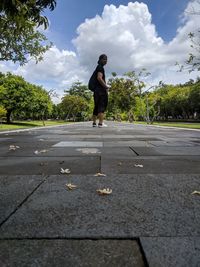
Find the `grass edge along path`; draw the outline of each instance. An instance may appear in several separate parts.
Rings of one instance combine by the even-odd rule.
[[[138,124],[142,124],[154,126],[159,126],[174,127],[182,128],[195,129],[199,129],[200,131],[200,123],[197,123],[193,122],[195,123],[191,122],[193,123],[185,122],[186,123],[179,122],[181,123],[177,122],[155,122],[152,124],[148,124],[145,122],[141,122],[137,121],[133,123]]]
[[[11,124],[1,123],[0,124],[0,132],[3,131],[26,129],[38,127],[53,126],[60,125],[69,124],[69,122],[63,121],[47,121],[49,120],[45,121],[44,120],[45,126],[43,125],[43,121],[20,121],[12,122]]]
[[[10,124],[0,123],[0,132],[2,131],[23,129],[27,129],[31,128],[38,127],[52,126],[69,124],[71,122],[61,121],[51,121],[47,120],[46,122],[45,120],[45,126],[43,125],[43,121],[29,121],[23,122],[25,121],[19,121],[13,122]],[[182,123],[176,122],[178,123],[170,122],[154,122],[153,124],[149,124],[149,125],[156,126],[176,127],[182,128],[195,129],[199,129],[200,131],[200,123]],[[147,125],[147,122],[137,121],[132,122],[135,124],[140,124]]]

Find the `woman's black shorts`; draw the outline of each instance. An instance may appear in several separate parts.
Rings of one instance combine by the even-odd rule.
[[[94,106],[93,115],[98,115],[98,113],[104,113],[107,107],[108,103],[108,94],[106,90],[102,90],[98,89],[100,90],[95,90],[94,93]]]

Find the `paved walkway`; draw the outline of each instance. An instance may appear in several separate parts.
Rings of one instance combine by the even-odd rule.
[[[194,131],[120,123],[108,122],[109,128],[92,128],[90,123],[81,123],[44,129],[0,134],[0,266],[27,266],[76,266],[123,266],[177,267],[181,266],[196,267],[200,266],[200,195],[191,193],[200,190],[200,131]],[[112,193],[108,195],[99,195],[96,190],[104,188],[112,189]],[[78,187],[74,190],[68,190],[66,186],[70,182]],[[61,174],[61,168],[70,170],[71,174]],[[93,176],[97,173],[102,173],[107,176]]]

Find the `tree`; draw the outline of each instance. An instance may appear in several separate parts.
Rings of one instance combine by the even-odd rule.
[[[5,108],[7,112],[6,115],[7,119],[7,123],[11,123],[11,115],[14,110],[20,110],[26,108],[30,102],[30,100],[32,93],[26,82],[22,77],[13,75],[9,73],[5,75],[4,74],[3,79],[1,76],[0,83],[0,99],[1,105]]]
[[[190,39],[191,43],[192,52],[190,54],[189,52],[188,58],[183,65],[180,65],[177,61],[176,65],[178,65],[181,71],[184,69],[188,69],[189,72],[195,71],[200,71],[200,32],[199,27],[197,30],[192,32],[188,33],[188,38]],[[190,9],[187,13],[191,15],[198,16],[200,15],[200,1],[194,0],[196,1],[191,1]]]
[[[51,112],[53,108],[53,104],[50,97],[48,92],[43,88],[40,86],[33,85],[29,85],[31,89],[32,93],[32,97],[31,102],[28,109],[27,110],[32,112],[36,115],[42,119],[43,123],[44,127],[45,125],[44,120]]]
[[[6,111],[7,124],[11,122],[11,116],[13,112],[18,113],[34,113],[44,118],[45,114],[49,114],[52,108],[52,103],[49,94],[43,88],[39,86],[33,85],[25,81],[22,77],[9,73],[4,75],[0,73],[0,102]]]
[[[200,37],[199,35],[200,31],[195,32],[197,33],[189,33],[189,37],[191,41],[191,46],[193,49],[193,53],[191,53],[189,54],[189,58],[187,59],[186,64],[188,66],[189,70],[189,72],[196,71],[194,70],[200,71]]]
[[[142,82],[141,78],[142,72],[138,73],[131,71],[133,72],[129,72],[125,73],[122,77],[117,77],[116,73],[113,73],[113,78],[109,79],[110,90],[108,110],[109,117],[113,117],[119,121],[121,116],[120,113],[127,113],[127,116],[123,115],[125,114],[122,114],[124,118],[133,117],[133,114],[134,106],[136,103],[136,96],[141,96],[141,92],[143,87],[145,86],[144,82]]]
[[[77,81],[73,83],[69,90],[70,91],[65,91],[65,93],[68,93],[70,95],[75,95],[80,96],[87,100],[88,101],[92,98],[92,94],[91,92],[85,84],[84,86],[81,82]]]
[[[18,62],[22,65],[28,62],[28,58],[34,58],[37,62],[42,60],[42,55],[51,47],[52,43],[44,44],[47,40],[44,34],[43,34],[35,29],[41,25],[46,29],[48,25],[48,21],[47,18],[41,15],[42,11],[46,8],[54,9],[57,1],[51,0],[15,0],[17,1],[9,0],[1,0],[0,7],[0,29],[1,33],[0,48],[0,60]]]
[[[71,118],[75,121],[76,118],[81,117],[82,113],[86,111],[88,108],[88,104],[86,100],[83,97],[75,95],[65,95],[62,99],[62,101],[60,105],[63,111],[66,115],[66,118],[67,120]]]
[[[51,42],[43,47],[42,42],[46,41],[47,39],[43,34],[35,30],[34,25],[36,25],[32,22],[24,21],[24,27],[22,27],[20,33],[17,32],[15,23],[11,21],[4,21],[1,17],[0,20],[1,39],[0,44],[0,61],[6,61],[10,60],[14,62],[14,63],[19,62],[21,66],[28,62],[28,58],[32,58],[37,62],[42,61],[42,56],[51,46]]]
[[[19,29],[24,26],[23,25],[24,21],[30,21],[35,22],[37,26],[44,25],[45,29],[47,28],[48,24],[48,19],[40,14],[44,11],[44,9],[48,8],[52,11],[53,11],[56,5],[56,0],[5,0],[1,0],[0,5],[0,13],[7,16],[9,19],[16,23],[16,25]]]

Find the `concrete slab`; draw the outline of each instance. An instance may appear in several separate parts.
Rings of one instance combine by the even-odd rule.
[[[101,142],[95,142],[79,141],[63,141],[58,143],[54,145],[52,146],[54,147],[103,147],[103,143]]]
[[[1,205],[0,206],[0,225],[7,218],[8,218],[11,213],[15,211],[24,200],[25,199],[40,185],[42,181],[44,181],[45,177],[41,176],[36,176],[33,175],[29,176],[0,176],[0,201]]]
[[[183,156],[200,156],[200,147],[195,146],[193,147],[186,147],[183,146],[179,147],[155,147],[151,148],[141,147],[137,147],[131,148],[140,156],[146,156],[163,155],[170,155],[174,156],[178,155]]]
[[[144,175],[109,175],[105,177],[85,176],[50,176],[18,210],[4,223],[0,229],[0,238],[76,238],[133,238],[142,236],[145,237],[187,237],[185,236],[195,237],[200,235],[199,220],[200,222],[200,199],[198,195],[190,194],[195,190],[199,190],[200,186],[200,176],[192,174],[188,175],[155,175]],[[97,195],[96,189],[111,188],[113,191],[111,195],[103,196]],[[69,191],[65,185],[66,183],[71,183],[78,186],[77,190]]]
[[[120,159],[124,157],[128,157],[130,158],[135,157],[138,155],[131,149],[129,148],[131,147],[103,147],[101,150],[101,154],[103,158],[106,157],[113,159],[111,158],[115,157],[113,158],[118,158]]]
[[[1,157],[26,156],[36,156],[34,152],[37,150],[39,151],[44,150],[46,150],[46,156],[48,153],[53,144],[54,146],[55,142],[51,143],[53,142],[46,143],[48,142],[38,143],[40,142],[36,143],[30,141],[29,143],[16,143],[10,142],[9,144],[5,145],[1,145],[0,156]],[[10,145],[14,145],[20,147],[15,150],[9,150],[10,146]],[[44,155],[43,153],[42,155]]]
[[[88,174],[100,172],[100,156],[74,157],[37,157],[0,157],[0,175],[33,175],[31,174],[40,175],[44,175],[55,174],[60,175],[60,169],[62,168],[66,169],[66,168],[70,169],[72,174]]]
[[[192,147],[195,145],[189,142],[175,141],[149,141],[150,144],[154,146],[163,147],[163,146],[166,147],[179,147],[177,146],[181,147],[184,146],[184,147],[188,146],[186,147]]]
[[[196,266],[196,267],[200,266],[200,237],[153,237],[147,238],[149,237],[145,237],[140,239],[143,248],[148,261],[149,267],[167,267],[171,266],[182,267],[180,266],[189,267]]]
[[[200,196],[190,194],[195,190],[200,190],[199,157],[200,132],[176,129],[170,129],[135,125],[133,124],[108,122],[109,128],[92,128],[90,122],[51,128],[42,128],[38,130],[5,134],[0,134],[0,168],[8,179],[1,180],[5,182],[2,188],[0,196],[4,196],[2,213],[6,214],[0,228],[0,248],[3,252],[3,259],[12,259],[8,264],[19,263],[20,267],[28,263],[33,264],[44,262],[50,267],[54,260],[62,266],[78,266],[79,261],[85,264],[87,257],[90,264],[92,258],[103,265],[107,262],[116,267],[115,257],[122,267],[128,265],[127,259],[130,249],[128,243],[121,248],[121,242],[130,241],[143,250],[148,260],[144,265],[156,267],[154,263],[170,266],[182,267],[188,264],[198,265],[199,240],[200,232],[199,224],[200,218]],[[18,186],[11,178],[22,173],[36,174],[41,172],[48,174],[56,174],[48,177],[46,181],[40,185],[36,182],[32,189],[28,182],[21,181]],[[74,142],[101,142],[103,147],[51,147],[60,142]],[[100,188],[112,188],[112,195],[101,196],[95,191]],[[70,168],[73,175],[60,175],[60,168]],[[68,191],[65,184],[70,182],[75,184],[79,187],[73,191]],[[10,144],[20,145],[20,150],[7,152]],[[106,241],[106,245],[92,245],[84,241]],[[107,174],[107,177],[96,177],[92,175],[99,171]],[[49,150],[36,156],[34,150]],[[119,243],[115,246],[109,242],[114,240]],[[71,241],[83,241],[83,243],[71,243]],[[138,167],[134,164],[142,164],[143,168]],[[185,259],[182,254],[187,255],[189,259]],[[105,250],[109,256],[103,261],[106,256]],[[134,261],[133,266],[139,266]]]
[[[4,137],[0,137],[0,141],[1,143],[6,142],[12,140],[12,138]]]
[[[105,141],[103,144],[104,147],[132,147],[130,146],[137,147],[152,147],[154,146],[147,141],[136,141],[132,140],[126,141],[118,141],[116,140],[111,142],[109,141]]]
[[[42,157],[67,157],[82,156],[80,157],[91,155],[104,155],[111,156],[115,155],[115,157],[129,156],[131,157],[137,155],[128,147],[112,147],[112,149],[107,147],[53,147],[49,149],[48,150],[48,151],[44,153],[39,153],[38,155],[34,154],[33,156],[33,151],[27,151],[23,152],[23,156],[27,156]],[[16,157],[19,154],[15,153]]]
[[[132,240],[8,240],[6,241],[0,241],[0,266],[16,266],[25,267],[30,266],[59,267],[68,266],[85,267],[91,266],[100,267],[105,266],[109,267],[114,266],[123,266],[130,267],[134,266],[141,267],[145,267],[139,247],[136,241]]]
[[[140,156],[131,158],[129,157],[121,157],[121,158],[113,156],[114,157],[102,156],[101,159],[101,169],[103,173],[114,174],[131,174],[129,173],[138,174],[143,174],[141,173],[148,174],[156,174],[160,173],[167,174],[176,174],[181,173],[186,174],[195,173],[200,174],[200,156]],[[138,164],[144,167],[137,167]]]

